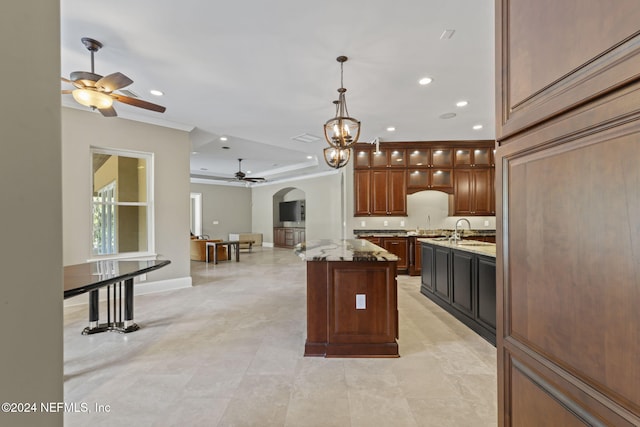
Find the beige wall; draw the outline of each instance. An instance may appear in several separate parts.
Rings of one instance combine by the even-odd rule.
[[[306,212],[306,238],[310,240],[325,239],[340,239],[342,235],[342,199],[341,172],[334,174],[299,180],[252,187],[252,232],[263,233],[263,239],[265,243],[273,244],[273,228],[274,212],[273,196],[281,190],[287,188],[292,188],[303,192],[305,196]]]
[[[244,187],[191,183],[191,193],[202,193],[202,220],[203,234],[208,235],[212,239],[220,239],[224,240],[228,239],[228,234],[236,232],[252,232],[251,211],[251,189]],[[212,224],[215,220],[219,224]]]
[[[190,278],[189,251],[189,160],[190,146],[187,132],[118,118],[105,118],[97,113],[62,107],[62,136],[64,252],[63,263],[67,265],[85,262],[91,258],[91,163],[90,146],[154,153],[154,183],[155,251],[161,258],[171,260],[171,265],[147,275],[147,282]]]
[[[59,3],[55,1],[2,1],[0,5],[0,51],[2,55],[0,81],[4,82],[0,102],[0,191],[2,207],[0,211],[0,268],[2,275],[0,282],[0,324],[2,328],[2,340],[0,352],[0,402],[63,402],[62,273],[61,141],[60,132],[60,66]],[[9,414],[0,412],[0,426],[63,426],[63,414],[32,413],[28,414]]]

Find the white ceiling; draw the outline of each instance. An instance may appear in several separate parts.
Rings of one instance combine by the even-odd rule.
[[[95,56],[95,72],[104,76],[119,70],[135,82],[127,88],[143,99],[166,106],[166,113],[156,113],[115,102],[119,117],[191,130],[191,174],[231,178],[238,168],[237,158],[243,158],[242,170],[273,180],[328,171],[321,152],[327,146],[323,138],[313,143],[296,142],[291,138],[305,133],[322,138],[322,124],[334,115],[340,77],[339,54],[350,57],[344,65],[344,83],[349,114],[362,122],[361,141],[410,141],[476,139],[494,139],[494,0],[328,0],[311,2],[302,0],[239,0],[231,1],[189,0],[61,0],[61,75],[68,78],[72,71],[90,71],[90,55],[79,39],[90,36],[105,45]],[[62,95],[62,105],[81,108],[70,95]],[[426,75],[434,79],[430,85],[420,86],[417,81]],[[439,39],[446,29],[456,30],[451,39]],[[149,94],[151,88],[165,92],[161,98]],[[443,113],[457,113],[453,119],[439,119]],[[468,100],[468,107],[455,107],[459,100]],[[387,132],[387,126],[396,126],[396,132]],[[476,124],[484,125],[480,131],[471,129]]]

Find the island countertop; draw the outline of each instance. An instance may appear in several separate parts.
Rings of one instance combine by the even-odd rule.
[[[456,244],[445,240],[425,238],[419,238],[418,241],[426,243],[433,244],[458,250],[461,250],[491,257],[496,257],[496,244],[494,243],[483,242],[471,240],[464,240],[460,241]]]
[[[398,261],[397,256],[370,242],[364,239],[331,240],[327,239],[325,240],[314,240],[305,242],[296,246],[294,250],[296,254],[306,261]]]

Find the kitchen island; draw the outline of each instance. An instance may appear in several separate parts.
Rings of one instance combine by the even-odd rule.
[[[307,263],[307,336],[304,355],[328,357],[398,357],[398,320],[396,270],[397,256],[364,239],[349,239],[345,240],[325,240],[309,241],[296,247],[295,252]]]
[[[422,247],[422,260],[421,293],[494,345],[496,344],[496,244],[471,240],[451,242],[447,239],[418,239]]]

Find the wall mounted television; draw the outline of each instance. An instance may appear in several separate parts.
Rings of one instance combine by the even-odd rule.
[[[293,201],[279,202],[279,221],[282,222],[288,221],[295,222],[300,222],[305,220],[305,215],[304,200],[297,200]]]

